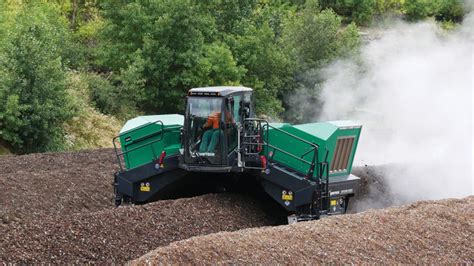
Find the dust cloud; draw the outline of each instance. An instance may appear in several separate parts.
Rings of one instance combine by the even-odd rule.
[[[320,116],[316,120],[336,120],[349,119],[358,121],[364,126],[354,165],[384,165],[386,181],[390,192],[401,203],[424,199],[436,199],[452,197],[462,197],[473,193],[473,93],[473,42],[474,13],[470,13],[458,29],[448,32],[441,30],[435,22],[407,23],[399,21],[384,29],[370,33],[371,39],[363,46],[360,58],[335,62],[323,71],[325,81],[322,86],[321,97],[324,102]]]

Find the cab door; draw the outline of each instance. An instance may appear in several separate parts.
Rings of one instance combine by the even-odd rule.
[[[240,108],[242,100],[242,95],[237,94],[227,97],[225,103],[225,117],[226,137],[228,150],[228,154],[232,153],[237,147],[237,123],[242,123],[242,120]]]

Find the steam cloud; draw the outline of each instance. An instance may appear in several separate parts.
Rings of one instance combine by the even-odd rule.
[[[324,103],[319,120],[329,120],[350,119],[359,121],[363,126],[362,134],[354,164],[383,165],[389,170],[384,174],[390,191],[401,203],[423,199],[435,199],[451,197],[462,197],[473,193],[473,156],[472,152],[473,136],[473,62],[473,36],[474,14],[472,13],[465,18],[462,26],[454,32],[445,33],[433,21],[414,24],[398,22],[388,29],[383,30],[378,38],[370,41],[362,48],[361,59],[337,61],[323,71],[325,80],[321,93]]]

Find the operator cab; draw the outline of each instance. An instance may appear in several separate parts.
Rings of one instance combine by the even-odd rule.
[[[237,127],[247,118],[254,117],[252,102],[252,89],[245,87],[222,86],[218,87],[194,88],[189,91],[186,100],[186,109],[182,140],[183,144],[183,152],[180,166],[186,170],[195,171],[210,171],[223,172],[230,171],[234,163],[237,156],[237,150],[238,140]]]

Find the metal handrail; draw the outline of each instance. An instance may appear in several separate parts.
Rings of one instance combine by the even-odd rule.
[[[312,152],[316,149],[314,148],[310,150],[309,150],[302,155],[301,154],[301,158],[302,158],[311,152]]]
[[[120,159],[121,155],[125,161],[125,155],[128,153],[133,151],[144,147],[150,145],[152,151],[156,158],[156,154],[151,144],[158,142],[162,140],[164,136],[164,124],[161,120],[157,120],[157,121],[145,124],[131,130],[129,130],[119,135],[114,137],[112,141],[113,141],[114,149],[117,159],[118,164],[120,168],[120,171],[123,171],[123,167]],[[150,126],[152,125],[156,125],[157,124],[161,124],[161,130],[148,135],[144,136],[132,141],[132,143],[134,143],[138,141],[136,140],[141,140],[149,138],[156,135],[161,134],[161,135],[160,139],[152,141],[125,151],[119,152],[117,148],[117,141],[121,136],[122,135],[126,133],[129,134],[131,133]]]
[[[303,139],[290,133],[280,129],[267,124],[268,127],[285,134],[295,139],[300,141],[313,147],[313,148],[301,155],[301,159],[308,154],[313,151],[314,153],[311,162],[305,161],[310,167],[307,174],[308,178],[313,178],[313,174],[316,169],[317,176],[318,180],[321,176],[319,174],[319,160],[318,155],[319,145],[317,144]],[[295,157],[297,156],[293,156],[291,157]],[[268,133],[268,128],[267,131]]]
[[[275,150],[277,150],[298,160],[309,165],[312,165],[312,162],[305,160],[299,157],[284,150],[276,147],[270,144],[266,144],[266,146],[267,146],[274,149]]]
[[[314,147],[317,149],[319,148],[319,145],[316,144],[312,142],[310,142],[299,137],[285,131],[267,124],[267,126],[278,131],[279,132],[283,133],[294,138]]]
[[[303,139],[290,133],[270,125],[267,120],[263,119],[255,118],[248,118],[244,120],[244,123],[248,121],[252,121],[260,123],[264,122],[265,124],[262,126],[263,130],[266,130],[266,140],[263,140],[263,143],[243,143],[249,145],[260,145],[267,146],[266,153],[268,153],[268,148],[272,148],[273,152],[278,151],[283,153],[306,164],[310,166],[308,173],[308,177],[312,178],[315,169],[317,174],[317,178],[321,178],[322,175],[320,174],[318,153],[319,145],[317,144]],[[268,132],[270,128],[287,135],[293,138],[311,146],[314,147],[299,157],[296,155],[279,148],[273,145],[269,144],[269,134]],[[307,154],[312,153],[310,152],[315,152],[311,161],[303,159]],[[268,156],[268,154],[264,155]]]

